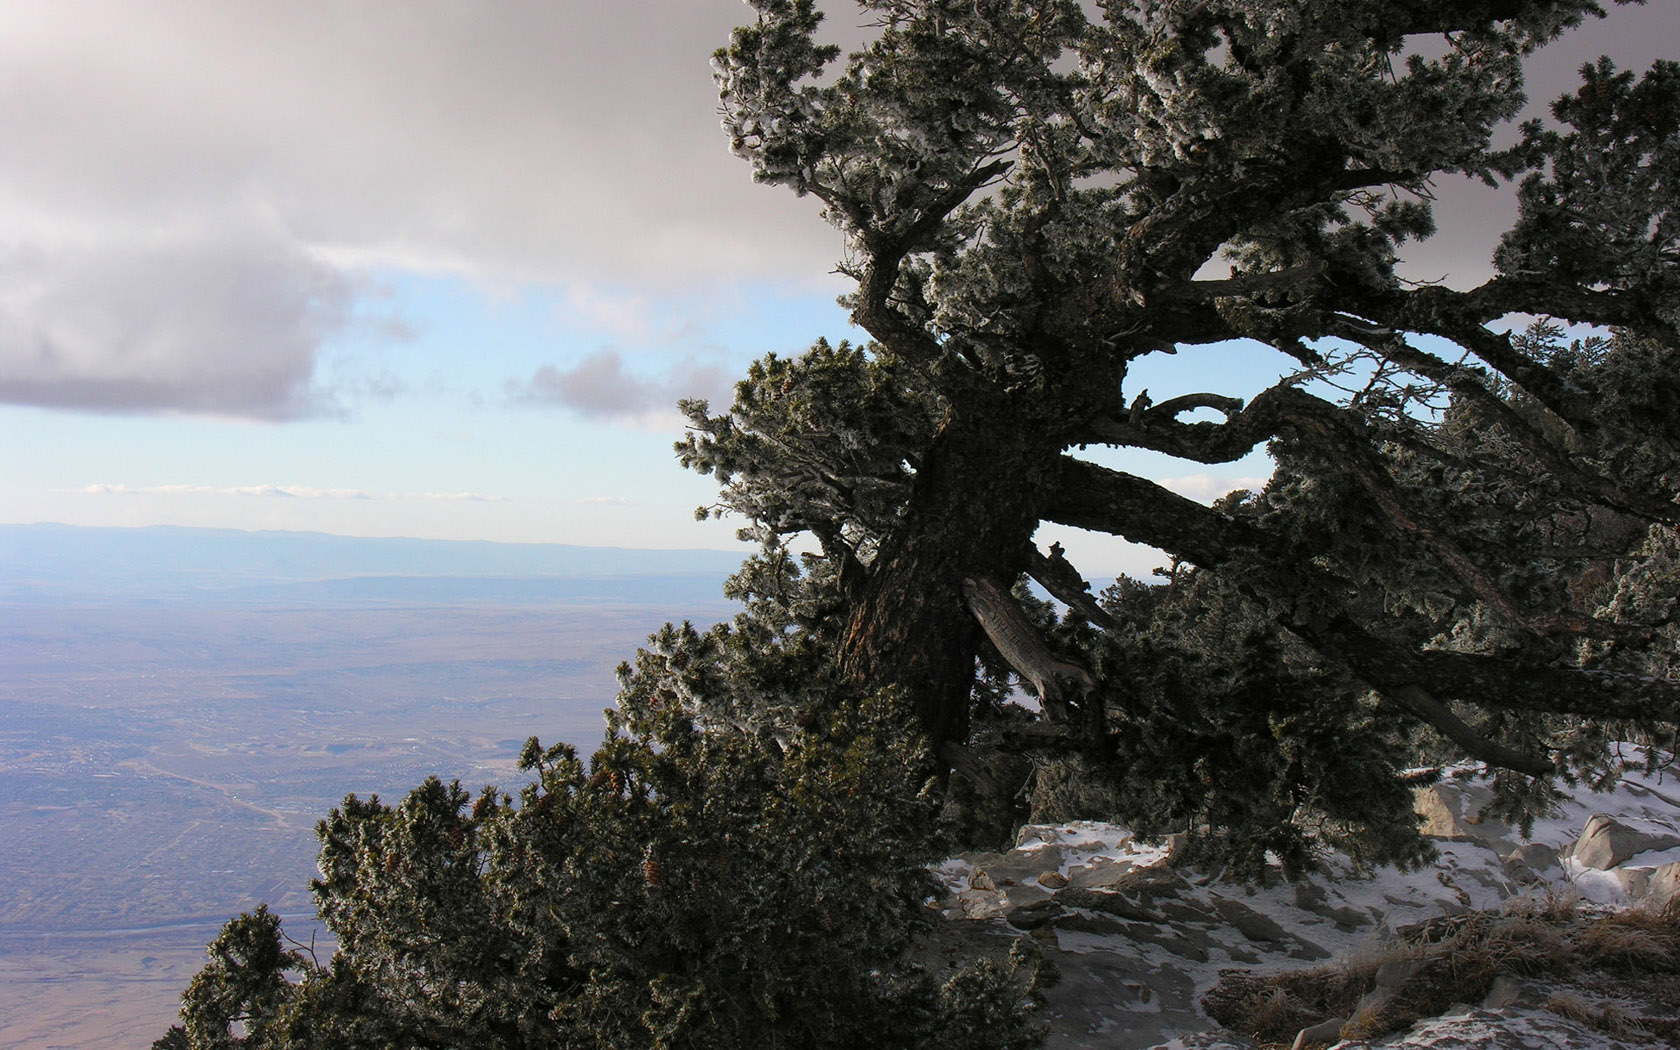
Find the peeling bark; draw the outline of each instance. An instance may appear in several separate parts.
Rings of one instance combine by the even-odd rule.
[[[1072,720],[1071,693],[1082,700],[1095,688],[1095,680],[1084,668],[1054,656],[1011,596],[991,580],[968,578],[963,581],[963,592],[969,609],[999,652],[1021,677],[1031,683],[1041,699],[1045,713],[1053,722],[1066,723]]]
[[[1054,454],[1036,451],[1006,416],[1007,403],[1000,403],[992,413],[948,416],[925,456],[901,524],[880,556],[849,618],[837,658],[842,677],[865,687],[898,686],[914,697],[923,728],[935,746],[965,740],[981,627],[968,608],[961,586],[966,579],[1014,579],[1024,568],[1025,552],[1039,520]]]

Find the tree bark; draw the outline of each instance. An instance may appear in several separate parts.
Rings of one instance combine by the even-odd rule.
[[[913,698],[925,733],[934,747],[966,740],[975,658],[982,642],[981,628],[966,606],[961,585],[968,578],[1014,579],[1023,569],[1059,448],[1033,440],[1009,414],[1007,398],[946,416],[923,462],[901,524],[877,559],[861,597],[851,613],[837,659],[842,677],[864,687],[900,687]]]

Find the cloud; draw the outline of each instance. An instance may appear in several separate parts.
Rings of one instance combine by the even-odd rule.
[[[69,491],[92,495],[203,496],[229,496],[321,500],[457,502],[507,502],[507,497],[466,492],[444,493],[424,492],[375,493],[357,489],[321,489],[303,486],[281,486],[269,484],[241,486],[216,486],[177,484],[152,486],[136,486],[100,483]]]
[[[8,105],[0,106],[0,400],[94,411],[207,413],[284,420],[333,408],[311,384],[320,350],[355,303],[355,275],[379,268],[459,277],[489,285],[595,283],[632,290],[616,303],[580,292],[567,308],[620,334],[637,332],[636,297],[736,280],[826,282],[841,245],[811,200],[751,183],[745,164],[727,155],[707,59],[750,10],[732,0],[633,0],[612,4],[516,0],[487,4],[185,0],[0,1],[0,60]],[[1532,93],[1538,101],[1570,88],[1574,66],[1607,48],[1638,68],[1673,38],[1670,4],[1618,9],[1549,57]],[[1442,202],[1441,228],[1454,232],[1413,267],[1424,276],[1485,271],[1497,211],[1479,196]],[[834,3],[831,29],[855,39],[856,14]],[[1480,238],[1466,254],[1459,233]]]
[[[160,237],[106,238],[103,243],[17,246],[0,255],[0,400],[92,410],[192,412],[277,420],[330,411],[331,403],[312,387],[316,349],[322,340],[346,324],[351,296],[348,280],[279,239],[223,232],[200,238]]]
[[[585,290],[571,295],[566,308],[617,333],[638,331],[638,297],[737,279],[824,279],[840,244],[809,202],[752,183],[746,166],[729,155],[718,124],[708,56],[751,11],[732,1],[635,0],[636,18],[613,5],[517,0],[494,4],[439,5],[383,0],[354,4],[174,0],[48,4],[0,0],[0,59],[12,104],[0,111],[0,401],[96,411],[209,413],[278,421],[332,409],[311,383],[320,351],[355,303],[355,276],[378,268],[459,277],[491,287],[591,283],[630,289],[618,300]]]
[[[1205,504],[1210,504],[1235,490],[1245,489],[1258,493],[1268,482],[1270,478],[1256,476],[1228,477],[1205,473],[1159,478],[1157,483],[1178,494]]]
[[[721,366],[687,362],[672,369],[661,379],[648,379],[629,373],[619,352],[603,348],[566,370],[549,364],[538,368],[529,379],[508,381],[507,390],[510,400],[517,404],[564,407],[590,418],[613,420],[652,429],[665,429],[681,423],[675,407],[681,398],[704,398],[715,403],[726,398],[734,376]]]

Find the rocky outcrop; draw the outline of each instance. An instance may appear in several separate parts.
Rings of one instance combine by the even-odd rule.
[[[1596,814],[1590,818],[1570,851],[1571,858],[1584,867],[1600,870],[1609,870],[1622,865],[1642,853],[1664,850],[1680,846],[1680,835],[1642,830],[1624,824],[1605,814]]]
[[[1503,855],[1518,847],[1522,838],[1512,827],[1499,821],[1483,817],[1483,811],[1491,799],[1491,792],[1481,783],[1449,778],[1419,789],[1414,792],[1414,808],[1420,819],[1419,832],[1428,837],[1453,841],[1476,842],[1494,849]]]
[[[997,945],[1029,938],[1057,968],[1062,980],[1047,992],[1048,1050],[1137,1050],[1162,1044],[1186,1050],[1248,1050],[1253,1045],[1226,1031],[1195,1034],[1211,1025],[1197,999],[1227,970],[1259,975],[1303,968],[1375,950],[1404,931],[1424,935],[1526,893],[1539,899],[1580,897],[1606,906],[1659,906],[1680,896],[1680,790],[1658,778],[1632,777],[1612,795],[1581,794],[1524,838],[1518,829],[1483,815],[1492,795],[1482,781],[1454,776],[1417,792],[1420,825],[1440,852],[1434,867],[1410,873],[1356,870],[1346,857],[1328,856],[1324,873],[1293,884],[1275,878],[1250,887],[1168,864],[1171,842],[1141,843],[1113,825],[1081,822],[1023,827],[1012,850],[955,857],[936,869],[948,892],[938,905],[950,930],[964,929]],[[1545,1011],[1533,988],[1499,986],[1476,1009],[1438,1021],[1392,1045],[1501,1049],[1508,1046],[1603,1047],[1603,1035]],[[1397,986],[1407,978],[1396,969],[1388,983]]]
[[[1478,1008],[1421,1022],[1405,1034],[1376,1041],[1350,1040],[1335,1044],[1335,1050],[1473,1050],[1630,1050],[1663,1045],[1644,1038],[1614,1038],[1595,1028],[1549,1011]]]

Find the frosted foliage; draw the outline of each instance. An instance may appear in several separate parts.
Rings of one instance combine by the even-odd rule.
[[[1544,158],[1544,167],[1524,180],[1518,200],[1523,213],[1518,227],[1506,236],[1496,259],[1503,271],[1517,277],[1565,279],[1612,290],[1663,287],[1680,254],[1680,138],[1676,125],[1676,104],[1680,99],[1680,65],[1661,61],[1639,78],[1604,59],[1583,71],[1584,82],[1576,95],[1559,100],[1553,110],[1568,128],[1560,133],[1537,124],[1527,127],[1522,150]],[[1670,287],[1653,304],[1670,326],[1680,323],[1680,292]]]
[[[812,197],[848,240],[839,268],[856,286],[842,301],[869,342],[760,361],[725,412],[691,404],[684,462],[719,479],[720,499],[703,514],[737,513],[762,554],[734,587],[794,637],[817,637],[847,680],[905,687],[941,748],[970,749],[967,780],[1020,783],[1018,740],[1097,756],[1081,774],[1110,780],[1088,794],[1189,826],[1306,824],[1310,810],[1396,856],[1410,848],[1405,816],[1353,769],[1404,768],[1446,753],[1509,771],[1500,794],[1513,813],[1544,805],[1552,778],[1602,767],[1591,753],[1607,722],[1659,734],[1680,716],[1668,602],[1679,584],[1657,539],[1680,522],[1672,464],[1680,450],[1680,235],[1674,205],[1680,160],[1680,74],[1671,62],[1639,74],[1593,65],[1547,120],[1516,130],[1529,56],[1601,9],[1593,0],[871,0],[827,6],[870,32],[855,54],[820,46],[815,0],[751,0],[757,18],[715,56],[726,134],[757,179]],[[1433,184],[1451,174],[1506,186],[1520,207],[1489,282],[1468,290],[1403,280],[1401,264],[1435,229]],[[1168,552],[1168,593],[1099,607],[1071,562],[1032,543],[1045,522],[1108,534]],[[1277,467],[1264,489],[1206,506],[1084,453],[1093,446],[1160,454],[1179,477],[1266,451]],[[1062,602],[1045,610],[1014,594],[1043,643],[1004,652],[964,619],[964,580],[990,577],[1004,588],[1025,571]],[[1065,711],[1014,713],[1004,701],[1023,664],[1088,668],[1094,688]],[[1243,791],[1206,791],[1206,764],[1240,764]],[[793,571],[784,544],[804,532],[821,548]],[[1245,356],[1229,374],[1203,365],[1210,344]],[[1248,856],[1281,846],[1262,831],[1246,838]],[[1603,337],[1569,342],[1567,325],[1596,325]],[[1234,629],[1215,639],[1200,626],[1214,612]],[[1277,377],[1257,394],[1237,374]],[[1517,315],[1556,320],[1512,331]]]

